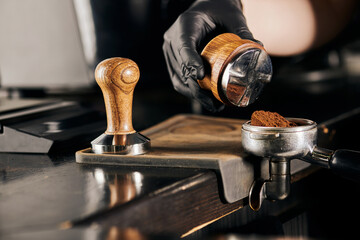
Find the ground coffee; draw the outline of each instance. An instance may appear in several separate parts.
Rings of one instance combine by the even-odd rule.
[[[292,127],[297,126],[296,123],[289,121],[279,114],[275,112],[272,112],[260,110],[261,111],[256,111],[252,114],[251,119],[251,125],[256,126],[275,127]]]

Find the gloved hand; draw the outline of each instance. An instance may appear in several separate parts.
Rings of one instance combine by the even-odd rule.
[[[209,91],[201,89],[197,82],[197,79],[203,79],[205,75],[204,67],[202,59],[197,50],[201,51],[201,49],[197,49],[207,35],[220,28],[222,31],[236,34],[244,39],[254,40],[252,35],[247,26],[242,10],[240,0],[197,0],[190,8],[180,15],[175,22],[167,31],[164,35],[164,40],[163,49],[169,73],[175,90],[188,97],[193,98],[200,102],[206,109],[213,112],[220,111],[224,107],[222,103],[217,100]]]

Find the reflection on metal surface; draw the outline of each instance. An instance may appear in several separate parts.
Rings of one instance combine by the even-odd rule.
[[[264,50],[253,48],[241,53],[231,62],[227,65],[223,73],[221,84],[222,90],[228,101],[235,106],[244,107],[255,101],[257,99],[266,83],[270,82],[272,75],[272,64],[270,58]]]
[[[109,208],[119,204],[127,202],[133,199],[137,196],[141,194],[143,185],[143,181],[144,177],[140,172],[136,171],[125,174],[118,174],[106,173],[101,169],[98,168],[94,170],[94,177],[98,184],[104,188],[104,191],[109,191]]]
[[[63,131],[60,126],[61,126],[61,122],[53,121],[48,121],[50,122],[46,122],[42,123],[47,127],[47,129],[45,133],[59,133]]]
[[[98,168],[94,170],[94,176],[96,180],[99,184],[100,185],[101,185],[105,184],[106,180],[105,178],[104,171],[101,169]]]
[[[85,228],[81,233],[81,239],[86,240],[97,240],[102,239],[103,230],[101,228],[97,227],[90,226],[92,227]]]
[[[106,240],[116,240],[120,239],[125,240],[143,240],[148,239],[136,229],[132,228],[122,229],[120,229],[116,227],[111,227],[108,231],[106,238]]]
[[[82,237],[78,228],[73,226],[74,222],[106,211],[113,206],[145,196],[185,178],[198,174],[200,170],[192,169],[172,169],[131,167],[99,166],[80,166],[76,164],[73,153],[59,155],[29,154],[8,154],[0,153],[0,189],[1,194],[0,201],[0,230],[2,234],[6,228],[13,234],[23,234],[16,231],[30,225],[29,230],[42,229],[46,226],[59,226],[62,222],[61,229],[69,229],[65,231],[55,228],[64,239],[88,239]],[[44,232],[32,233],[41,237],[35,237],[31,239],[53,239]],[[26,237],[13,239],[30,239]],[[100,239],[105,239],[102,234]],[[53,232],[48,235],[52,236]]]
[[[130,172],[121,174],[119,173],[109,171],[105,171],[101,168],[94,168],[90,173],[87,178],[86,184],[85,199],[85,204],[86,212],[90,212],[97,208],[97,206],[103,205],[106,208],[110,208],[130,201],[136,197],[143,193],[143,185],[144,175],[137,171]]]
[[[95,168],[92,174],[96,183],[97,187],[97,191],[88,191],[89,193],[91,192],[95,195],[88,196],[88,204],[98,201],[107,201],[106,199],[99,199],[98,195],[99,191],[104,193],[109,191],[108,197],[108,206],[111,207],[115,206],[119,204],[127,202],[133,199],[142,193],[143,181],[144,177],[143,174],[137,171],[131,172],[124,174],[119,174],[107,172],[100,168]],[[101,196],[105,196],[108,194],[100,194]]]
[[[132,133],[134,134],[114,135],[103,134],[91,142],[92,146],[92,151],[97,154],[108,154],[106,153],[125,155],[137,155],[142,154],[150,150],[150,139],[143,135],[139,133]]]
[[[136,171],[132,173],[132,175],[136,191],[137,194],[140,194],[142,190],[144,176],[139,172]]]
[[[110,196],[110,200],[109,205],[111,207],[115,206],[115,205],[127,202],[136,197],[136,190],[135,185],[130,174],[127,174],[122,176],[115,175],[114,177],[114,181],[111,183],[109,183]]]

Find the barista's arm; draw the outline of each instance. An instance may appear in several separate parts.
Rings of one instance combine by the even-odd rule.
[[[287,56],[299,54],[324,44],[334,38],[345,26],[349,21],[357,4],[357,0],[271,0],[242,0],[243,10],[248,26],[254,37],[260,40],[270,54],[280,56]]]

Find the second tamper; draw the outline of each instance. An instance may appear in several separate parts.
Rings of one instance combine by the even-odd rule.
[[[139,79],[140,73],[139,69],[136,63],[129,59],[119,57],[107,59],[99,63],[95,71],[95,78],[103,93],[107,117],[107,131],[91,142],[92,146],[92,151],[97,154],[107,154],[105,153],[128,155],[136,155],[143,154],[150,150],[150,139],[135,131],[132,124],[132,105],[134,89]]]
[[[271,60],[263,47],[257,43],[246,39],[242,39],[237,35],[230,33],[223,33],[214,38],[206,45],[201,54],[205,63],[208,67],[205,76],[203,80],[198,80],[200,87],[207,90],[210,90],[217,99],[225,104],[240,107],[245,107],[254,102],[259,96],[266,84],[270,82],[272,75],[272,65]]]

